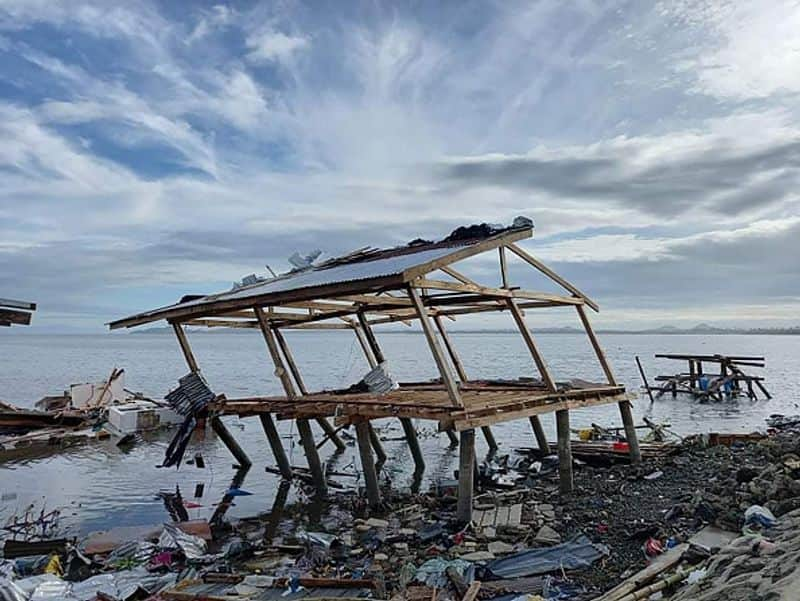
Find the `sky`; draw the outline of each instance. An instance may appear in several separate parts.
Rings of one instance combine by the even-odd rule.
[[[519,214],[535,221],[535,237],[522,245],[601,303],[597,325],[619,327],[697,324],[780,326],[800,321],[800,2],[772,0],[703,1],[363,2],[61,2],[57,0],[0,0],[0,296],[38,302],[34,331],[102,331],[107,321],[176,301],[182,294],[219,292],[247,274],[286,270],[291,253],[319,248],[331,256],[367,245],[392,246],[418,237],[440,239],[458,225],[479,222],[508,223]],[[494,286],[495,270],[484,262],[464,266],[469,274]],[[521,286],[541,288],[516,266]]]

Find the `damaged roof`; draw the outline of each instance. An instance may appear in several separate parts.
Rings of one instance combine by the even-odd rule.
[[[416,240],[404,246],[386,249],[362,249],[305,269],[291,271],[274,278],[211,295],[184,297],[181,302],[113,321],[108,325],[112,329],[131,327],[164,319],[177,321],[224,312],[283,303],[356,294],[370,293],[399,288],[415,278],[454,262],[532,236],[533,227],[530,221],[518,218],[511,227],[501,228],[484,224],[459,228],[441,241],[431,242]]]

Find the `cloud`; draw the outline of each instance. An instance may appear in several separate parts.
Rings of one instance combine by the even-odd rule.
[[[689,213],[702,213],[728,217],[756,213],[798,198],[796,191],[800,180],[800,130],[790,125],[772,129],[764,135],[735,138],[723,132],[729,126],[735,127],[738,120],[751,123],[755,115],[742,115],[725,120],[725,125],[713,119],[703,131],[675,132],[658,136],[621,137],[581,147],[539,148],[523,155],[496,154],[446,159],[434,172],[446,183],[461,187],[469,186],[498,187],[530,192],[565,202],[609,204],[668,219]],[[768,117],[758,113],[758,119]]]
[[[289,35],[279,31],[268,30],[249,35],[246,39],[246,44],[249,50],[246,57],[250,62],[257,64],[267,62],[282,62],[292,58],[297,53],[308,47],[310,43],[306,37]]]

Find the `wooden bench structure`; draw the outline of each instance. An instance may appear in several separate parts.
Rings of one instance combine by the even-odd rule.
[[[13,325],[30,325],[32,316],[32,312],[36,310],[36,304],[30,302],[0,298],[0,327],[4,326],[9,327]]]
[[[601,404],[618,403],[634,463],[641,459],[628,395],[617,381],[590,324],[585,307],[599,310],[595,302],[516,243],[532,235],[533,227],[525,223],[518,227],[485,229],[461,228],[439,242],[416,241],[406,246],[380,250],[367,248],[315,265],[214,295],[182,298],[179,303],[111,322],[111,329],[133,327],[164,319],[171,323],[190,370],[200,372],[187,339],[185,326],[252,328],[260,330],[285,395],[250,398],[219,398],[212,406],[212,426],[243,466],[251,462],[224,426],[219,415],[259,416],[282,476],[290,478],[293,474],[272,418],[295,420],[312,477],[320,494],[326,493],[325,477],[309,422],[315,419],[334,443],[343,446],[328,418],[334,418],[336,426],[354,425],[369,501],[376,506],[380,499],[373,449],[381,461],[386,458],[369,420],[391,417],[399,418],[418,470],[425,468],[412,418],[436,420],[441,431],[460,444],[458,519],[471,520],[475,456],[475,428],[481,428],[490,447],[497,448],[490,426],[513,419],[530,419],[541,452],[549,453],[548,442],[538,416],[543,413],[556,412],[562,492],[572,491],[572,462],[569,443],[569,410]],[[282,331],[288,329],[348,329],[354,332],[372,368],[386,360],[372,327],[379,324],[419,321],[440,376],[436,381],[404,383],[384,394],[340,391],[308,392]],[[538,377],[508,381],[470,380],[445,328],[443,320],[463,315],[498,311],[509,312],[529,351]],[[552,307],[574,307],[607,379],[601,383],[555,381],[525,320],[524,311]],[[566,291],[563,295],[525,290],[510,285],[507,263],[508,255],[516,256],[524,266],[541,273]],[[489,252],[496,253],[500,287],[481,285],[453,267],[458,262]]]

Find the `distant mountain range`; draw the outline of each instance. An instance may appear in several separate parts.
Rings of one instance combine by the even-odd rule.
[[[665,335],[800,335],[800,326],[768,328],[724,328],[702,323],[690,328],[681,328],[674,326],[662,326],[655,328],[636,330],[608,328],[596,328],[598,334]],[[584,334],[584,329],[568,326],[564,327],[532,328],[536,334]],[[452,333],[512,333],[517,331],[509,328],[501,329],[474,329],[466,330],[453,328]],[[133,334],[173,334],[172,327],[154,327],[140,330],[132,330]],[[247,333],[247,329],[207,328],[192,328],[192,331],[214,333],[224,332]],[[419,333],[416,329],[391,330],[400,333]]]

